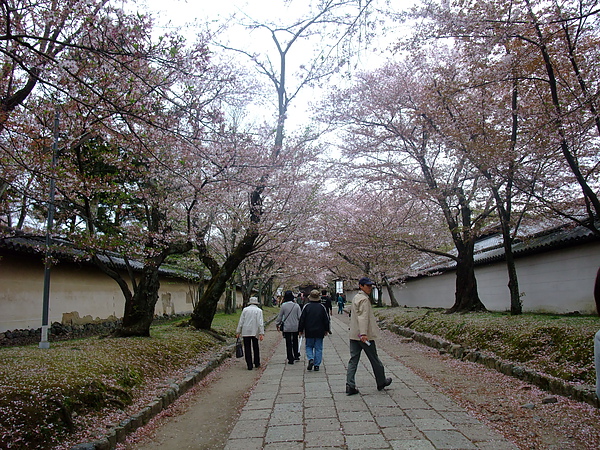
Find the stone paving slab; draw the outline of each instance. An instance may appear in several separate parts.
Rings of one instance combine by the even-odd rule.
[[[516,450],[516,446],[485,425],[390,355],[378,348],[379,355],[386,368],[386,375],[393,377],[393,383],[383,391],[378,391],[367,357],[362,356],[356,378],[360,394],[352,396],[345,395],[345,375],[349,355],[346,324],[333,315],[331,335],[325,338],[323,363],[319,372],[307,371],[305,359],[288,366],[285,361],[285,341],[281,341],[248,400],[226,443],[225,450],[252,449],[294,450],[318,448],[323,449],[399,449],[422,450],[442,449],[471,450]],[[245,365],[241,364],[239,370],[245,370]]]

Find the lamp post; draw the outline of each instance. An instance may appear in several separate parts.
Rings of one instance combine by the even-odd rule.
[[[57,148],[59,121],[59,113],[56,111],[54,123],[54,140],[52,148],[52,156],[50,186],[47,223],[45,242],[45,259],[44,282],[43,295],[42,316],[41,339],[39,344],[39,348],[46,349],[50,347],[48,339],[49,305],[50,282],[51,254],[50,248],[51,244],[51,234],[53,223],[55,208],[55,179],[54,172],[57,162]]]

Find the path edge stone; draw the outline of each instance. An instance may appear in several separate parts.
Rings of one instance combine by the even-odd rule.
[[[442,353],[446,353],[457,359],[478,363],[504,374],[530,383],[550,393],[567,397],[578,401],[587,403],[600,409],[600,402],[595,391],[595,386],[581,384],[581,385],[572,384],[559,379],[508,361],[502,360],[493,355],[479,350],[469,349],[431,334],[418,332],[409,328],[386,322],[380,321],[380,326],[394,333],[435,349],[437,349]]]
[[[106,435],[94,441],[85,443],[81,443],[71,447],[71,450],[111,450],[115,449],[117,444],[125,441],[128,435],[146,424],[153,418],[169,406],[175,401],[208,375],[234,354],[235,344],[229,344],[214,355],[211,360],[201,365],[190,368],[187,372],[185,377],[178,383],[169,383],[164,390],[139,411],[108,430]]]

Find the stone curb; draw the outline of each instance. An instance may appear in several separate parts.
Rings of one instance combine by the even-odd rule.
[[[189,370],[183,380],[178,383],[170,383],[166,389],[137,413],[130,417],[122,421],[117,425],[111,428],[104,437],[88,443],[82,443],[71,447],[71,450],[111,450],[116,448],[117,443],[124,442],[128,434],[147,424],[150,420],[170,405],[177,399],[205,377],[227,359],[232,356],[235,348],[235,344],[230,344],[214,356],[214,358],[203,365],[195,367]]]
[[[380,322],[381,327],[425,345],[437,349],[442,353],[447,353],[457,359],[478,363],[504,374],[530,383],[544,390],[554,394],[571,398],[578,401],[587,403],[600,409],[600,402],[595,391],[595,386],[569,384],[564,381],[510,362],[499,359],[492,355],[478,350],[469,349],[445,340],[439,337],[426,333],[421,333],[408,328],[386,323]]]

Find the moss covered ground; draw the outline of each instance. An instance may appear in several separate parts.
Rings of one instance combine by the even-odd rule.
[[[409,308],[399,308],[377,309],[379,315],[393,321],[397,325],[438,336],[467,348],[480,350],[494,354],[499,358],[514,362],[569,382],[595,385],[595,374],[593,350],[593,337],[600,328],[600,318],[596,316],[540,314],[525,314],[513,316],[508,313],[488,312],[461,314],[446,314],[443,309]]]
[[[166,380],[182,378],[188,368],[199,365],[232,341],[241,311],[231,315],[217,313],[212,325],[212,332],[200,331],[185,325],[185,318],[157,323],[151,327],[151,337],[133,338],[93,337],[68,341],[52,342],[49,349],[39,349],[37,345],[0,348],[0,447],[13,449],[54,448],[64,443],[69,437],[83,428],[92,428],[104,417],[113,415],[116,419],[153,395],[158,386]],[[265,307],[265,320],[278,313],[278,308]]]

